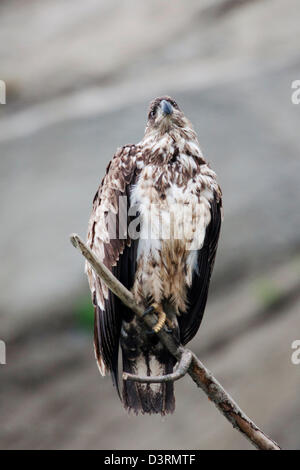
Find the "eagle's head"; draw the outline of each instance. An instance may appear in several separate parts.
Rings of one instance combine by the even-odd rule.
[[[191,129],[192,125],[181,110],[175,100],[168,96],[164,96],[156,98],[150,103],[146,131],[147,133],[155,131],[164,134],[172,130],[187,129]]]

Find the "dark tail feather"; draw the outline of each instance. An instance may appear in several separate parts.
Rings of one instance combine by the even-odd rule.
[[[175,408],[174,386],[172,381],[158,384],[147,384],[139,383],[129,380],[123,381],[123,402],[124,406],[128,411],[132,411],[136,414],[140,413],[157,414],[165,415],[173,412]],[[155,375],[153,376],[168,374],[172,372],[176,361],[168,352],[159,355],[159,357],[154,356],[148,357],[141,355],[136,358],[129,360],[125,351],[123,351],[123,371],[129,373],[139,375]]]

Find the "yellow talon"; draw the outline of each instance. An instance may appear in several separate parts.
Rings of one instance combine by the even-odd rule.
[[[154,303],[150,305],[151,306],[147,308],[143,314],[143,317],[151,312],[156,313],[158,316],[157,322],[152,328],[152,330],[156,333],[158,333],[164,326],[166,322],[167,324],[169,320],[167,318],[166,314],[163,310],[162,306],[154,301]]]
[[[156,324],[153,328],[153,331],[156,333],[158,333],[163,327],[166,321],[166,315],[164,311],[163,311],[161,307],[158,312],[156,309],[156,311],[158,314],[158,320]]]

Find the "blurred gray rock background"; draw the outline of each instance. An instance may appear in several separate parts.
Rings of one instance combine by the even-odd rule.
[[[118,146],[140,140],[144,130],[148,102],[157,95],[168,94],[174,96],[195,126],[205,155],[217,172],[224,194],[225,217],[206,315],[200,331],[191,346],[249,415],[284,448],[300,448],[300,367],[291,363],[291,341],[300,338],[299,300],[300,188],[299,130],[300,107],[291,103],[291,82],[300,78],[300,24],[299,5],[296,0],[251,0],[178,1],[152,0],[148,2],[109,0],[63,1],[9,0],[0,4],[0,78],[7,83],[7,105],[0,105],[0,205],[1,209],[0,338],[7,342],[7,365],[0,367],[0,448],[113,448],[246,449],[251,447],[223,418],[187,378],[176,385],[177,410],[173,417],[128,417],[113,393],[109,378],[101,378],[94,363],[91,331],[78,326],[78,306],[85,305],[89,294],[83,270],[83,261],[70,245],[68,237],[74,230],[85,237],[92,199],[108,162]]]

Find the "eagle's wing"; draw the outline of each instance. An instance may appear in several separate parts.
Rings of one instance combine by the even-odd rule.
[[[89,223],[87,243],[94,253],[129,290],[132,286],[136,267],[136,260],[137,242],[131,241],[127,234],[127,210],[129,206],[130,186],[134,181],[136,173],[136,161],[137,147],[133,145],[123,147],[117,151],[107,168],[106,173],[94,198],[92,212]],[[104,376],[107,371],[111,371],[114,382],[118,389],[118,354],[121,323],[121,318],[130,315],[129,311],[107,287],[87,262],[86,269],[95,310],[94,333],[94,339],[95,353],[100,371]],[[119,237],[119,227],[125,237]]]
[[[214,264],[219,236],[222,217],[221,213],[222,203],[220,195],[215,193],[213,201],[211,203],[211,219],[206,231],[204,242],[202,247],[198,252],[198,263],[197,268],[193,274],[192,284],[187,293],[188,305],[188,310],[178,318],[180,333],[180,340],[183,345],[187,344],[194,336],[197,332],[201,323],[205,308],[207,299],[210,280]]]

